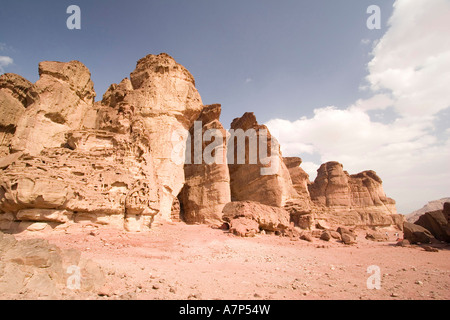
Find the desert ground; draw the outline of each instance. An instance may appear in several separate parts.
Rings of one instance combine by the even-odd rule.
[[[420,246],[397,247],[395,229],[389,230],[390,242],[372,242],[364,238],[365,230],[358,230],[358,244],[348,246],[333,240],[328,242],[317,239],[311,242],[266,234],[250,238],[237,237],[224,230],[201,225],[187,225],[183,223],[167,222],[153,228],[149,232],[133,233],[91,225],[73,225],[65,229],[45,233],[27,232],[14,235],[16,239],[43,238],[63,249],[74,248],[81,251],[84,258],[91,259],[100,265],[106,277],[106,284],[95,292],[81,292],[66,290],[61,299],[87,299],[216,300],[288,300],[346,299],[354,300],[385,299],[392,300],[427,299],[450,300],[450,246],[441,243],[439,252],[427,252]],[[372,275],[366,271],[371,264],[380,267],[381,289],[367,289],[367,279]],[[12,299],[31,298],[21,295],[2,297]]]

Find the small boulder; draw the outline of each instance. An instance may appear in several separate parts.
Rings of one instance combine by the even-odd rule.
[[[389,240],[389,238],[387,235],[380,232],[373,231],[371,232],[367,232],[365,238],[365,239],[376,242],[384,242]]]
[[[325,231],[321,234],[320,239],[324,241],[329,241],[331,240],[331,236],[329,232],[327,231]]]
[[[241,218],[234,219],[230,221],[230,232],[237,236],[244,237],[254,237],[259,231],[259,226],[257,222],[251,219],[244,218],[240,217]]]
[[[308,242],[313,242],[313,238],[310,233],[304,232],[303,232],[300,237],[300,239]]]

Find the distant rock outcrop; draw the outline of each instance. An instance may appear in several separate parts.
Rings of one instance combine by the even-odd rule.
[[[383,190],[382,181],[374,171],[366,171],[352,175],[343,170],[343,165],[337,162],[327,162],[318,169],[318,174],[314,182],[309,185],[309,191],[311,195],[312,202],[317,206],[317,218],[323,219],[333,224],[372,226],[382,226],[397,225],[401,227],[403,220],[403,216],[397,214],[394,200],[386,196]]]
[[[437,200],[430,201],[420,209],[417,210],[410,213],[405,216],[407,221],[411,223],[415,223],[418,219],[419,217],[428,212],[430,212],[440,210],[443,208],[444,203],[449,202],[450,202],[450,197],[446,197],[448,198],[444,198]]]

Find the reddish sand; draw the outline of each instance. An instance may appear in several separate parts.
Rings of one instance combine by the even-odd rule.
[[[234,300],[253,299],[423,299],[450,299],[450,247],[442,244],[440,252],[428,252],[419,246],[395,247],[394,231],[390,232],[392,242],[376,243],[364,239],[364,231],[358,232],[358,245],[348,246],[334,241],[326,242],[316,239],[311,243],[300,240],[296,241],[271,235],[259,235],[254,238],[238,238],[224,231],[202,226],[189,226],[182,223],[166,223],[146,233],[131,233],[110,229],[100,229],[94,226],[73,226],[65,230],[48,233],[24,233],[15,235],[17,239],[34,237],[45,238],[62,248],[75,248],[82,251],[84,257],[92,259],[102,266],[107,278],[107,285],[98,292],[82,296],[83,299],[225,299]],[[372,275],[366,272],[370,265],[380,266],[381,274],[381,289],[367,289],[367,279]]]

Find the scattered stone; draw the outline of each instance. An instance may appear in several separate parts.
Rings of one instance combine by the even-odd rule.
[[[329,232],[327,231],[325,231],[321,234],[320,239],[324,241],[329,241],[331,240],[331,236]]]
[[[311,234],[305,232],[301,234],[300,239],[308,242],[313,242],[313,236],[312,238]]]
[[[405,239],[403,239],[399,241],[396,244],[397,246],[406,247],[410,246],[410,244],[409,240]]]
[[[428,246],[424,246],[422,247],[425,251],[430,252],[439,252],[439,249],[432,247]]]
[[[384,234],[380,232],[372,231],[366,233],[365,239],[376,242],[384,242],[389,240],[389,237],[385,234]]]

